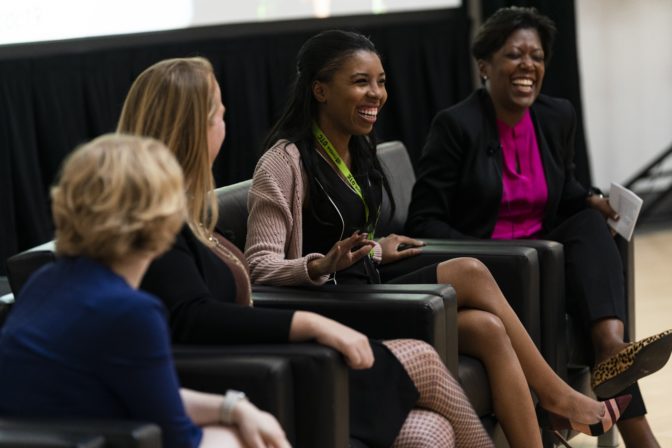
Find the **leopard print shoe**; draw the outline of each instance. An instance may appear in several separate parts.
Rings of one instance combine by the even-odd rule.
[[[646,338],[640,341],[632,343],[614,355],[594,367],[590,383],[597,397],[611,397],[621,392],[626,388],[640,379],[662,368],[667,362],[672,351],[672,330],[666,331]]]

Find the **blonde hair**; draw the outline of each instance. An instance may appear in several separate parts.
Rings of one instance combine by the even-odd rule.
[[[67,157],[62,167],[58,182],[51,190],[52,211],[56,229],[56,250],[59,255],[74,256],[87,256],[107,264],[118,261],[131,254],[148,251],[160,253],[168,249],[173,242],[175,235],[184,221],[185,196],[182,172],[179,165],[165,145],[155,139],[109,134],[100,137],[78,148]]]
[[[163,142],[174,153],[184,172],[186,191],[188,195],[187,221],[192,230],[203,242],[208,243],[217,221],[218,213],[208,149],[207,129],[216,111],[215,86],[216,82],[212,66],[208,60],[200,57],[163,60],[151,66],[141,73],[132,85],[124,103],[117,129],[118,132],[153,137]]]

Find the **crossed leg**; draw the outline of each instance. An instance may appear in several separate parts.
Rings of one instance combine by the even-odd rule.
[[[384,343],[401,363],[414,383],[420,395],[417,404],[417,409],[410,413],[393,447],[431,447],[442,446],[462,448],[488,448],[494,446],[459,384],[450,374],[433,347],[422,341],[403,339],[386,341]],[[437,439],[446,441],[449,445],[437,445]],[[438,431],[429,435],[433,436],[428,438],[428,431]],[[421,444],[423,440],[429,444]],[[413,445],[414,439],[418,444]]]

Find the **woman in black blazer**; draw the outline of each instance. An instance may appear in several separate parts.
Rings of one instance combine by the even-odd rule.
[[[503,191],[502,179],[503,159],[496,122],[495,108],[487,90],[481,87],[462,102],[439,113],[434,120],[419,163],[418,179],[414,188],[407,225],[411,234],[422,237],[466,239],[471,238],[490,238],[497,220]],[[543,218],[543,228],[546,232],[555,228],[564,218],[586,208],[587,191],[573,176],[573,147],[576,119],[574,109],[567,100],[540,95],[529,110],[538,136],[537,140],[548,187],[548,198]]]
[[[407,225],[410,235],[427,238],[490,238],[497,239],[542,238],[563,242],[566,262],[566,286],[569,310],[579,318],[590,333],[596,361],[592,382],[597,395],[603,397],[625,392],[632,394],[633,399],[618,427],[627,445],[641,447],[658,446],[644,415],[646,411],[636,380],[664,366],[672,349],[672,330],[629,344],[624,342],[625,296],[620,257],[604,217],[618,218],[606,199],[583,187],[574,177],[574,137],[576,118],[572,105],[566,100],[541,95],[540,91],[556,30],[552,21],[532,8],[502,8],[484,23],[474,41],[472,52],[477,61],[483,86],[462,102],[439,113],[434,119],[418,168],[418,179],[414,188]]]

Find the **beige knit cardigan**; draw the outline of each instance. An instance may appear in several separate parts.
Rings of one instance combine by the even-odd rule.
[[[300,154],[296,145],[281,140],[261,157],[256,166],[248,199],[248,228],[245,249],[245,256],[249,264],[251,281],[258,284],[281,285],[323,284],[330,278],[326,274],[314,282],[308,275],[307,264],[310,260],[323,257],[323,254],[312,253],[302,257],[302,209],[306,188],[303,182],[305,173],[302,167]]]
[[[331,276],[325,275],[313,281],[308,274],[307,265],[310,260],[323,257],[323,254],[312,253],[302,257],[302,208],[307,188],[304,184],[305,171],[302,166],[300,153],[295,144],[281,140],[265,153],[258,162],[255,169],[251,188],[248,197],[248,228],[245,249],[245,256],[249,265],[251,281],[256,284],[279,285],[287,285],[324,284]],[[379,261],[382,254],[381,246],[375,242],[374,253],[374,260]]]

